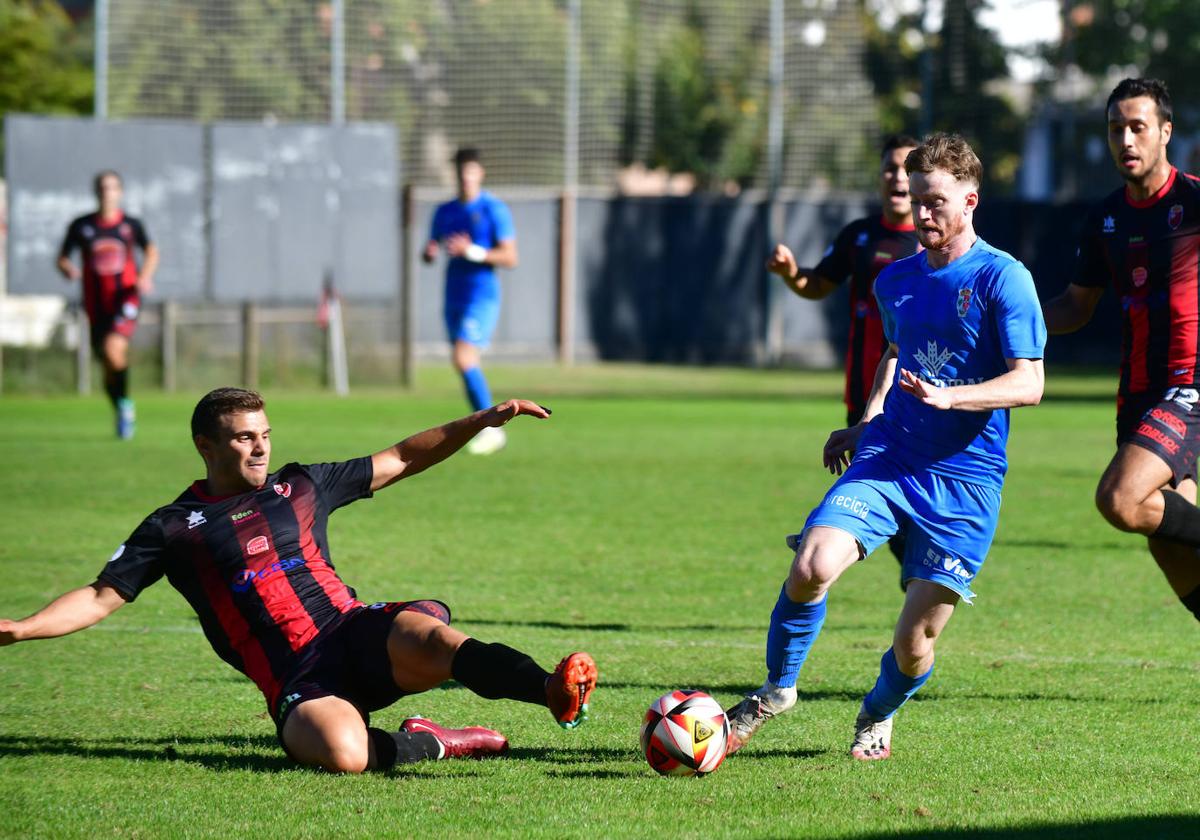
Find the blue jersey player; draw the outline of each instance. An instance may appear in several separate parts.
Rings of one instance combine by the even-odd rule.
[[[448,256],[444,305],[444,317],[452,349],[453,364],[460,374],[472,409],[477,411],[492,405],[490,389],[480,366],[481,351],[489,344],[498,319],[501,299],[499,282],[494,268],[514,268],[518,262],[515,233],[510,211],[503,202],[481,188],[485,174],[477,149],[463,148],[454,155],[459,196],[435,209],[429,240],[423,252],[424,262],[432,262],[443,246]],[[474,454],[490,454],[505,446],[505,434],[499,427],[490,427],[480,432],[466,448]]]
[[[787,539],[796,555],[771,617],[766,646],[767,682],[730,710],[731,750],[739,749],[765,721],[795,704],[798,673],[824,622],[827,591],[845,570],[901,529],[908,535],[902,573],[909,586],[890,648],[883,654],[879,676],[858,713],[850,755],[865,761],[890,756],[893,713],[932,676],[935,643],[959,600],[972,601],[971,587],[992,542],[999,509],[1010,408],[1039,403],[1043,389],[1042,357],[1046,332],[1032,278],[1022,264],[976,237],[972,222],[983,167],[969,145],[957,135],[934,134],[908,155],[906,162],[918,234],[925,251],[889,265],[876,279],[875,292],[889,346],[879,367],[863,421],[831,435],[824,449],[825,465],[840,476],[798,534]]]

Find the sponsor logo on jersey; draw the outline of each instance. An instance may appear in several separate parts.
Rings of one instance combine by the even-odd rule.
[[[280,573],[285,573],[289,570],[306,564],[303,557],[297,556],[276,561],[257,570],[243,569],[235,575],[232,584],[232,589],[236,592],[244,592],[250,589],[256,581],[260,582],[268,579]]]
[[[1102,232],[1105,233],[1113,233],[1115,230],[1115,220],[1113,216],[1109,215],[1104,218]]]
[[[286,482],[278,483],[273,485],[274,492],[284,498],[290,498],[292,489],[290,483]]]
[[[301,693],[292,693],[283,698],[279,704],[277,717],[282,718],[290,706],[301,698]]]
[[[1147,268],[1139,266],[1134,268],[1131,273],[1131,277],[1132,283],[1135,288],[1140,288],[1146,283],[1148,276]]]
[[[866,520],[870,510],[869,504],[860,500],[856,497],[840,494],[838,495],[829,497],[826,502],[827,505],[843,508],[861,519]]]
[[[232,514],[230,517],[231,521],[235,523],[251,518],[257,517],[261,515],[260,512],[254,509],[248,509]]]
[[[903,295],[895,301],[893,303],[894,308],[898,308],[913,297],[912,295]]]
[[[1179,449],[1179,444],[1167,436],[1167,434],[1151,425],[1143,420],[1140,424],[1136,432],[1139,435],[1148,438],[1163,447],[1169,454],[1174,455],[1178,453]]]
[[[868,232],[863,232],[859,233],[856,239],[856,247],[862,247],[866,245],[868,241],[869,236]]]
[[[265,552],[269,549],[269,542],[266,536],[260,536],[253,537],[246,545],[246,551],[248,555],[253,555]]]
[[[201,511],[191,511],[187,518],[187,526],[189,530],[191,530],[201,525],[206,524],[207,520],[206,519]]]
[[[1183,207],[1179,204],[1175,204],[1168,210],[1167,223],[1171,230],[1175,230],[1179,228],[1183,218]]]
[[[84,225],[81,230],[81,234],[86,238],[90,238],[95,235],[95,230],[92,226],[88,225]]]
[[[953,352],[947,349],[939,349],[937,342],[932,340],[927,342],[927,346],[925,351],[918,350],[913,356],[924,368],[929,377],[936,379],[947,362],[954,356]]]
[[[959,289],[957,304],[957,312],[960,318],[965,318],[969,310],[973,294],[972,289],[968,288]]]
[[[1184,438],[1186,434],[1186,424],[1178,418],[1159,408],[1153,408],[1150,413],[1150,417],[1169,429],[1179,437]]]

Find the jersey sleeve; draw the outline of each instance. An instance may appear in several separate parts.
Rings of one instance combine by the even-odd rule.
[[[68,227],[59,251],[59,257],[67,257],[76,249],[82,247],[82,239],[80,235],[81,223],[81,219],[75,219],[70,223]]]
[[[126,601],[133,601],[145,589],[160,579],[165,571],[164,559],[166,543],[161,521],[157,512],[142,522],[126,541],[120,545],[97,577],[98,581],[116,589]]]
[[[845,283],[853,271],[853,251],[855,236],[855,225],[851,224],[842,229],[815,268],[813,272],[839,285]]]
[[[993,292],[993,311],[1003,356],[1010,359],[1041,359],[1044,355],[1047,333],[1033,279],[1023,264],[1013,261],[1001,274]]]
[[[510,210],[506,204],[496,199],[491,205],[491,211],[496,244],[508,240],[515,239],[515,228]]]
[[[434,241],[440,240],[451,232],[445,229],[446,225],[446,214],[445,209],[446,205],[438,205],[431,220],[429,240]]]
[[[365,456],[347,461],[306,465],[304,468],[317,486],[328,505],[331,511],[360,499],[369,497],[373,495],[370,487],[373,476],[372,456]]]
[[[135,243],[144,250],[152,242],[149,238],[144,225],[139,218],[131,218],[129,220]]]
[[[891,263],[881,270],[874,283],[872,293],[876,298],[885,341],[889,344],[896,343],[895,318],[895,308],[884,305],[884,301],[880,299],[879,293],[881,286],[886,287],[890,279],[891,273],[895,271]]]
[[[1101,233],[1101,213],[1095,208],[1086,215],[1082,232],[1079,238],[1076,256],[1075,271],[1072,281],[1074,285],[1096,288],[1103,288],[1107,286],[1110,274],[1104,255],[1104,248]]]

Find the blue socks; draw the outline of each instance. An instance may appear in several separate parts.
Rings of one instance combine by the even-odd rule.
[[[772,613],[767,637],[766,660],[769,681],[777,686],[787,688],[794,687],[799,673],[809,651],[821,629],[826,615],[826,597],[814,604],[797,603],[789,600],[784,586],[781,591],[776,605]]]
[[[933,672],[933,666],[926,673],[916,677],[909,676],[900,671],[892,647],[882,655],[880,675],[875,685],[865,698],[863,704],[867,713],[875,720],[882,720],[890,717],[927,682]]]
[[[470,404],[475,411],[490,407],[492,403],[492,397],[485,377],[480,367],[475,367],[465,371],[461,374]]]

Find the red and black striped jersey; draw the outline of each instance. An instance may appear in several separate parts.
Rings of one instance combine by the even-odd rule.
[[[134,249],[135,245],[145,250],[150,241],[140,220],[120,213],[112,220],[102,220],[98,212],[74,219],[69,226],[60,250],[60,256],[68,256],[77,248],[81,251],[83,298],[85,309],[92,321],[119,314],[126,303],[139,304],[137,284],[138,270]]]
[[[1094,206],[1086,218],[1079,249],[1074,284],[1101,289],[1111,283],[1119,299],[1123,320],[1122,356],[1119,394],[1165,391],[1168,387],[1200,383],[1198,333],[1200,326],[1200,180],[1172,168],[1169,179],[1157,193],[1144,201],[1133,201],[1122,187]]]
[[[261,489],[218,499],[205,495],[202,482],[196,482],[175,500],[148,516],[116,552],[97,578],[116,589],[129,601],[164,575],[194,609],[209,643],[220,657],[254,681],[274,709],[281,680],[295,663],[297,655],[322,632],[337,625],[347,612],[361,605],[354,591],[339,578],[331,561],[326,530],[329,512],[371,494],[372,466],[370,456],[345,462],[307,465],[289,464],[270,476]]]
[[[841,230],[814,271],[834,283],[841,284],[850,278],[850,325],[846,364],[845,403],[849,411],[861,415],[872,387],[876,370],[887,346],[874,293],[874,281],[881,270],[893,262],[916,253],[919,248],[915,225],[897,226],[889,224],[881,215],[855,220]]]

